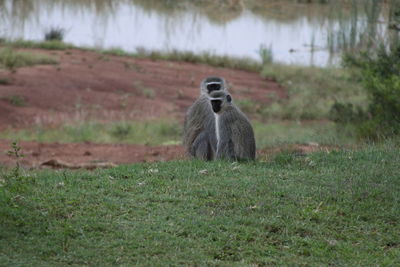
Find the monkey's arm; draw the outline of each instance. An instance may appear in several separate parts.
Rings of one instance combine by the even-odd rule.
[[[235,160],[234,146],[231,139],[224,139],[219,142],[217,148],[217,153],[216,158],[218,159]]]
[[[194,157],[204,160],[212,160],[214,157],[214,151],[212,146],[210,142],[210,137],[209,137],[207,132],[203,131],[198,134],[193,143],[193,144],[190,149],[189,153]]]
[[[254,134],[252,127],[250,123],[247,119],[240,120],[240,123],[234,123],[232,126],[232,139],[234,146],[234,154],[236,160],[255,160],[256,148]]]

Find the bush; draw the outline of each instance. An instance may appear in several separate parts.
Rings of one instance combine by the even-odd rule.
[[[378,139],[400,134],[400,44],[389,49],[382,46],[376,54],[361,53],[355,56],[347,55],[344,60],[345,66],[355,67],[361,69],[361,76],[364,89],[368,95],[369,99],[368,107],[366,111],[362,111],[361,108],[350,105],[352,104],[335,103],[331,110],[331,119],[336,122],[343,124],[351,123],[356,126],[359,137],[370,139]]]
[[[45,34],[44,39],[47,41],[63,41],[65,33],[65,30],[61,28],[57,27],[49,29]]]

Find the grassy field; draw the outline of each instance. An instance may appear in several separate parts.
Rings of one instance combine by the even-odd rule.
[[[0,131],[0,138],[3,139],[23,141],[35,141],[44,143],[59,142],[63,143],[80,142],[109,143],[143,144],[150,145],[161,145],[180,144],[182,139],[183,125],[179,122],[172,119],[166,120],[158,119],[160,120],[138,121],[125,121],[109,123],[102,123],[94,121],[84,121],[75,123],[65,124],[58,127],[52,127],[38,126],[27,129],[17,130],[11,129]],[[300,144],[317,143],[323,145],[337,145],[341,146],[356,143],[355,137],[351,133],[351,129],[341,129],[338,131],[337,127],[333,122],[323,121],[312,121],[304,122],[291,120],[283,121],[274,121],[262,122],[255,119],[252,123],[254,129],[257,146],[258,149],[288,144]]]
[[[101,123],[94,121],[84,121],[73,123],[65,124],[58,127],[54,127],[36,126],[29,129],[17,130],[9,129],[0,132],[0,138],[4,139],[45,142],[59,142],[63,143],[80,142],[85,142],[90,141],[96,143],[118,143],[137,144],[158,145],[175,144],[180,142],[182,138],[182,125],[176,121],[158,119],[160,120],[138,121],[124,121],[109,123]]]
[[[15,70],[16,68],[35,65],[38,64],[57,64],[58,62],[57,60],[51,57],[45,55],[14,51],[11,47],[2,47],[0,42],[0,70],[3,69]]]
[[[367,103],[367,97],[360,81],[360,74],[353,69],[348,68],[330,67],[325,68],[288,65],[273,63],[264,66],[261,75],[267,78],[271,78],[275,80],[285,88],[287,88],[289,95],[287,99],[280,99],[265,107],[259,108],[259,112],[265,117],[270,118],[292,120],[313,120],[328,119],[330,110],[332,106],[336,101],[341,102],[345,101],[365,107]]]
[[[288,153],[278,154],[272,161],[248,163],[181,161],[164,163],[128,165],[108,170],[86,171],[23,171],[16,176],[3,168],[0,175],[0,260],[3,266],[35,266],[90,265],[100,266],[119,265],[127,266],[192,265],[247,266],[264,265],[297,266],[398,266],[400,262],[400,180],[399,167],[400,157],[399,142],[388,142],[382,145],[368,146],[358,151],[345,150],[327,153],[316,153],[301,157]]]
[[[137,48],[135,52],[127,52],[119,48],[101,49],[86,47],[79,47],[60,41],[55,40],[49,41],[40,41],[40,42],[24,40],[18,40],[10,42],[0,40],[0,46],[7,47],[8,49],[13,48],[34,48],[50,50],[57,50],[76,49],[94,51],[105,55],[109,55],[140,58],[148,58],[156,60],[161,60],[178,61],[196,63],[207,64],[211,66],[245,70],[257,72],[261,70],[262,66],[260,63],[252,59],[246,58],[238,58],[226,56],[219,56],[212,53],[202,53],[198,54],[188,51],[179,51],[173,50],[168,52],[156,51],[150,51],[143,48]]]
[[[305,156],[288,151],[250,163],[183,161],[160,163],[127,165],[107,170],[83,171],[24,170],[0,168],[0,265],[11,266],[37,265],[42,266],[87,265],[103,266],[116,265],[128,266],[191,265],[240,266],[276,265],[281,266],[396,266],[400,264],[400,173],[400,142],[396,140],[374,145],[364,145],[358,150],[345,150],[313,153]],[[289,90],[289,97],[263,107],[244,101],[237,104],[252,117],[258,148],[295,143],[314,143],[336,145],[354,144],[354,138],[328,121],[330,106],[337,100],[345,99],[357,103],[365,101],[357,76],[340,69],[305,68],[268,63],[261,70],[258,64],[254,70],[261,71],[261,75],[276,80]],[[156,145],[179,143],[183,131],[180,124],[159,120],[146,122],[120,122],[105,124],[94,122],[79,122],[63,125],[59,128],[34,127],[30,130],[4,131],[0,133],[0,138],[57,142],[134,143]],[[31,42],[14,42],[13,47],[38,47],[48,49],[66,49],[71,47],[60,42],[29,43]],[[213,57],[194,58],[190,55],[171,53],[169,60],[183,60],[206,63]],[[165,55],[143,51],[140,56],[162,59]],[[102,53],[126,56],[122,51],[116,49]],[[5,48],[4,59],[15,53],[11,48]],[[14,98],[9,103],[24,105],[24,99]],[[239,68],[248,68],[245,62],[235,61]],[[5,68],[12,69],[20,66],[13,63]]]

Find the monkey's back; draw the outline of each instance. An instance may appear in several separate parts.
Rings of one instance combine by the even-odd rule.
[[[256,153],[256,147],[253,128],[249,120],[245,114],[241,110],[235,106],[234,106],[229,109],[222,115],[220,119],[226,121],[222,124],[227,125],[227,129],[225,130],[233,146],[234,156],[236,160],[254,160]]]

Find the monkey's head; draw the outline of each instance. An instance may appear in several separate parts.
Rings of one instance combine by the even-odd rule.
[[[206,78],[201,82],[200,91],[201,94],[209,95],[211,92],[218,91],[222,91],[227,89],[226,87],[226,83],[224,79],[220,77],[215,77],[211,76],[213,77],[208,77]]]
[[[214,91],[209,94],[209,98],[212,108],[213,112],[218,114],[222,112],[229,106],[231,106],[232,102],[232,99],[231,95],[223,91]]]

